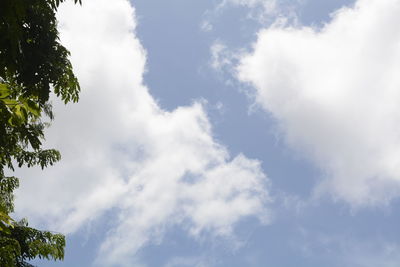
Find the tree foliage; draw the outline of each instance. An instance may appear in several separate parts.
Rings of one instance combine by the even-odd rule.
[[[15,166],[40,166],[42,169],[53,164],[61,159],[60,153],[53,149],[45,149],[41,146],[44,139],[44,130],[53,118],[52,108],[49,99],[51,92],[62,99],[65,103],[78,101],[79,97],[80,87],[69,60],[69,51],[59,41],[56,18],[55,13],[63,0],[0,0],[0,266],[4,267],[19,266],[31,266],[27,261],[37,257],[48,259],[61,260],[64,256],[65,239],[63,235],[39,230],[29,227],[26,218],[16,222],[9,216],[13,211],[14,190],[19,186],[19,179],[12,176],[5,176],[7,171],[14,171]],[[74,0],[75,4],[81,1]]]

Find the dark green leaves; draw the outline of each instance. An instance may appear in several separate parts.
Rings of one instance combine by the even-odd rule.
[[[80,89],[79,84],[73,72],[71,63],[68,58],[69,54],[68,50],[60,44],[58,36],[57,21],[55,17],[55,13],[60,3],[65,1],[57,0],[32,0],[28,1],[16,0],[1,0],[0,5],[0,46],[0,78],[7,82],[13,82],[22,86],[22,95],[26,97],[36,97],[38,102],[42,104],[48,101],[50,92],[54,87],[54,92],[66,103],[72,101],[76,103]],[[81,1],[74,0],[76,3]]]
[[[65,239],[63,235],[46,231],[41,231],[29,227],[25,219],[17,223],[14,223],[7,233],[3,232],[0,232],[0,266],[4,267],[27,266],[32,266],[27,263],[26,260],[31,260],[38,257],[39,258],[51,260],[62,260],[64,256]]]
[[[14,190],[19,186],[18,178],[5,176],[5,169],[14,170],[14,165],[30,167],[37,166],[44,168],[52,165],[61,159],[60,153],[53,149],[43,149],[44,129],[50,124],[43,119],[50,120],[54,119],[49,98],[52,92],[65,103],[78,101],[80,89],[79,83],[73,72],[72,65],[69,59],[69,52],[59,41],[55,12],[64,0],[0,0],[0,267],[14,267],[33,266],[26,262],[37,257],[46,259],[61,260],[64,256],[65,239],[63,235],[39,230],[29,227],[26,220],[16,222],[9,216],[13,211]],[[72,0],[76,3],[81,4],[81,0]]]

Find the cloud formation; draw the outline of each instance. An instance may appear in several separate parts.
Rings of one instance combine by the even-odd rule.
[[[221,0],[218,4],[215,11],[220,11],[227,7],[231,6],[242,7],[249,9],[248,18],[255,20],[264,25],[268,25],[277,20],[290,21],[297,24],[297,15],[295,11],[295,7],[300,5],[305,1],[299,0],[235,0]]]
[[[107,266],[130,266],[129,261],[140,248],[160,237],[169,226],[179,225],[195,237],[205,233],[215,236],[227,236],[231,234],[236,223],[246,216],[256,216],[263,222],[268,221],[267,206],[271,199],[268,194],[268,180],[257,161],[241,155],[231,158],[226,148],[213,139],[211,126],[202,103],[197,101],[190,106],[179,107],[170,113],[161,109],[143,84],[146,60],[146,54],[135,34],[136,22],[133,9],[127,0],[86,0],[81,8],[68,2],[59,9],[59,17],[62,42],[71,50],[73,66],[83,88],[80,103],[65,106],[59,102],[55,103],[56,118],[52,127],[48,130],[46,146],[58,148],[63,156],[62,162],[44,171],[36,169],[21,170],[22,184],[16,200],[17,213],[64,233],[73,233],[89,222],[99,220],[108,220],[112,227],[100,248],[98,263]]]
[[[309,27],[273,26],[259,31],[257,40],[253,47],[253,51],[243,56],[237,68],[237,78],[254,86],[256,101],[268,112],[276,118],[289,146],[305,153],[327,174],[317,189],[317,193],[328,192],[336,199],[344,200],[355,206],[383,204],[398,196],[400,191],[400,76],[400,33],[397,26],[400,22],[400,2],[395,0],[358,0],[353,8],[342,8],[334,13],[331,21],[319,29]]]
[[[227,5],[234,5],[247,7],[249,8],[262,7],[266,13],[274,13],[278,7],[278,1],[274,0],[222,0],[219,5],[219,9]]]

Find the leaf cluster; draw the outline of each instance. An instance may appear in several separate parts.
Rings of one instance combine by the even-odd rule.
[[[73,73],[72,66],[68,58],[69,52],[59,41],[56,18],[55,13],[59,5],[63,0],[0,0],[0,77],[7,81],[11,80],[18,84],[22,85],[22,95],[43,104],[49,100],[49,95],[53,86],[56,95],[61,97],[64,102],[74,101],[78,101],[80,88],[77,79]]]
[[[25,165],[28,167],[38,165],[42,168],[52,165],[57,161],[61,159],[59,152],[53,149],[45,150],[41,148],[44,137],[44,130],[48,123],[41,121],[42,113],[53,119],[50,106],[45,104],[43,109],[35,102],[23,96],[17,84],[10,86],[0,83],[0,125],[2,126],[0,129],[0,168],[8,167],[9,169],[14,170],[14,162],[18,163],[18,167]]]
[[[14,198],[13,191],[19,186],[19,180],[15,177],[5,177],[4,173],[0,173],[2,178],[0,182],[0,266],[5,267],[12,267],[33,266],[26,262],[37,257],[40,258],[58,260],[62,260],[64,256],[65,238],[63,235],[56,233],[52,233],[48,231],[42,231],[29,227],[26,218],[16,223],[8,214],[12,212],[14,208],[13,203]]]
[[[64,0],[0,0],[0,266],[4,267],[21,266],[31,266],[27,261],[37,257],[47,259],[61,260],[64,256],[65,239],[63,235],[39,230],[29,227],[26,218],[18,222],[10,217],[14,209],[14,191],[19,185],[19,178],[4,175],[6,170],[14,171],[15,167],[28,167],[39,166],[43,168],[50,166],[61,159],[60,153],[56,149],[43,149],[44,131],[54,117],[49,97],[52,92],[65,103],[78,101],[80,89],[79,83],[73,72],[72,65],[68,58],[70,53],[59,41],[55,12]],[[81,4],[81,0],[72,0],[76,3]]]
[[[65,239],[63,235],[59,234],[55,234],[47,231],[42,231],[29,227],[26,220],[22,220],[17,223],[13,223],[13,226],[8,229],[8,231],[2,233],[0,237],[0,266],[8,267],[33,266],[27,262],[37,257],[43,259],[62,260],[64,256]]]

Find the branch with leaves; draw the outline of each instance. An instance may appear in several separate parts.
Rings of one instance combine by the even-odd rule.
[[[68,58],[70,53],[59,41],[55,12],[64,0],[0,0],[0,7],[0,266],[4,267],[25,266],[33,266],[27,262],[37,257],[45,259],[62,260],[64,256],[65,238],[62,234],[39,230],[29,227],[26,218],[16,222],[10,215],[14,209],[14,191],[19,185],[19,179],[13,176],[5,176],[6,171],[14,172],[15,164],[19,167],[26,167],[39,166],[43,169],[54,164],[61,159],[60,153],[53,149],[43,149],[42,144],[44,140],[44,130],[54,118],[49,97],[52,92],[65,103],[78,101],[80,89],[79,83],[73,72],[72,65]],[[76,3],[82,4],[80,0],[72,0]]]

